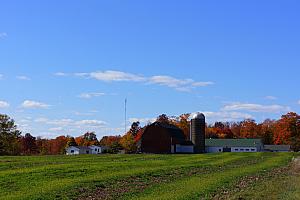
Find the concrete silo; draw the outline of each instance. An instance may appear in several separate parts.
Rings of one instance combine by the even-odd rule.
[[[191,140],[194,145],[194,153],[205,153],[205,118],[204,114],[200,113],[196,113],[192,115],[191,121],[190,132]]]

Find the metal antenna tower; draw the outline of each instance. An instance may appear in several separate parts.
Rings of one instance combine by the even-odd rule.
[[[125,98],[125,135],[127,131],[127,98]]]

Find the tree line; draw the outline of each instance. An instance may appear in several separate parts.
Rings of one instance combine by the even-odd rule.
[[[122,136],[118,135],[114,136],[105,136],[99,140],[94,132],[87,132],[81,136],[77,137],[67,136],[59,136],[53,139],[47,139],[39,137],[34,137],[29,133],[22,135],[21,131],[18,129],[13,119],[6,115],[0,114],[0,155],[53,155],[64,154],[66,147],[73,146],[82,146],[99,145],[107,147],[105,151],[108,153],[117,153],[123,149],[126,153],[135,153],[137,150],[137,144],[143,134],[143,130],[150,124],[141,127],[139,122],[133,122],[129,131]],[[261,138],[264,144],[274,144],[278,145],[282,144],[291,146],[294,151],[300,151],[300,117],[297,113],[291,112],[284,115],[278,120],[272,120],[268,119],[259,124],[250,118],[239,122],[216,122],[213,124],[206,124],[206,138],[223,138],[227,139],[242,138]],[[155,119],[157,122],[172,124],[180,128],[183,132],[187,140],[189,139],[190,121],[190,114],[183,114],[178,117],[174,116],[168,116],[164,114]]]

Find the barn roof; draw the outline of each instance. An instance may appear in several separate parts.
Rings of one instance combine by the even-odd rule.
[[[206,139],[205,141],[205,145],[209,147],[254,147],[261,146],[263,145],[261,139]]]
[[[163,128],[168,129],[168,133],[169,133],[171,137],[176,138],[180,140],[185,140],[185,137],[181,129],[174,125],[165,123],[157,122],[155,122],[151,125],[155,126],[159,126]]]

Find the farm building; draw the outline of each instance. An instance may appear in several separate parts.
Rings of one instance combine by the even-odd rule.
[[[187,141],[181,129],[173,125],[168,124],[159,122],[156,122],[146,127],[138,143],[139,151],[143,153],[204,153],[227,152],[260,152],[264,151],[277,152],[286,152],[290,151],[290,146],[286,145],[264,145],[261,139],[205,139],[205,116],[201,113],[197,113],[192,116],[191,123],[190,136]]]
[[[258,152],[263,151],[264,147],[262,142],[261,139],[206,139],[205,141],[206,149],[207,154],[208,153],[221,152]]]
[[[147,127],[144,131],[141,138],[140,143],[140,148],[141,152],[148,153],[178,153],[182,152],[187,153],[192,153],[193,151],[193,145],[191,142],[187,142],[184,135],[183,131],[177,127],[173,125],[159,122],[155,122]]]
[[[146,153],[205,153],[205,116],[200,113],[196,113],[191,121],[191,129],[190,140],[186,140],[185,136],[182,130],[174,125],[159,122],[155,122],[147,127],[144,131],[141,138],[139,142],[139,148],[141,152]]]
[[[291,146],[289,145],[264,145],[264,151],[271,152],[287,152],[291,151]]]
[[[94,145],[86,147],[80,146],[71,146],[67,148],[66,149],[66,153],[67,155],[71,155],[88,154],[101,154],[102,152],[102,147]]]

